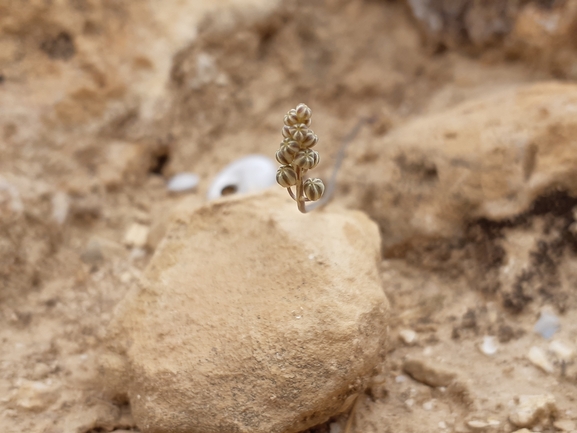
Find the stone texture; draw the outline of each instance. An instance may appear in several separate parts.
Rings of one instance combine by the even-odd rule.
[[[379,238],[376,225],[361,213],[348,211],[299,214],[293,201],[279,191],[224,200],[187,212],[180,211],[148,267],[142,287],[132,292],[119,307],[110,331],[110,352],[102,358],[110,390],[129,397],[135,420],[143,432],[297,432],[324,421],[348,407],[382,365],[387,334],[388,304],[380,284],[376,264],[379,259]]]
[[[466,102],[445,111],[421,117],[391,131],[381,140],[376,140],[362,150],[350,149],[350,159],[362,162],[343,169],[340,181],[351,189],[350,206],[364,209],[381,227],[385,256],[394,255],[406,245],[424,239],[461,237],[468,223],[477,219],[506,220],[528,211],[535,199],[548,192],[561,190],[577,195],[577,144],[573,139],[577,131],[577,85],[554,82],[547,82],[509,89]],[[365,179],[378,179],[369,183]]]
[[[523,395],[519,397],[519,403],[511,413],[509,417],[510,422],[518,427],[531,427],[543,420],[544,420],[557,413],[555,398],[551,395],[545,394],[547,395]]]

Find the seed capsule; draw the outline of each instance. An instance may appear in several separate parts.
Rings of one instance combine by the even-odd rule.
[[[325,188],[324,184],[321,179],[317,178],[313,178],[311,179],[306,179],[304,183],[303,188],[305,195],[309,200],[313,201],[317,201],[323,196]]]
[[[316,134],[314,134],[312,130],[308,130],[304,138],[301,143],[302,147],[305,148],[310,148],[314,147],[317,143],[318,142],[318,138]]]
[[[291,164],[294,159],[295,155],[287,152],[283,151],[283,147],[277,151],[275,155],[276,159],[279,163],[283,165],[287,165]]]
[[[292,155],[294,156],[300,149],[299,143],[293,140],[286,138],[281,142],[280,146],[280,150],[284,151],[283,152],[283,153],[287,153]]]
[[[307,126],[303,123],[299,123],[299,124],[292,126],[289,127],[288,130],[289,133],[291,138],[298,142],[302,142],[305,137],[308,130]]]
[[[284,125],[282,130],[282,134],[284,138],[292,138],[290,132],[291,128],[293,128],[292,126]]]
[[[295,109],[291,109],[285,116],[284,119],[284,124],[288,126],[293,126],[299,123],[300,123]]]
[[[311,119],[312,113],[311,109],[306,105],[302,103],[298,105],[297,106],[295,111],[299,121],[303,122],[307,120]]]
[[[306,149],[298,152],[293,160],[293,164],[303,169],[308,170],[313,168],[318,164],[320,159],[318,152],[310,149]]]
[[[292,167],[288,165],[280,166],[277,171],[276,176],[277,183],[283,187],[287,188],[296,185],[297,180],[297,176],[295,171]]]

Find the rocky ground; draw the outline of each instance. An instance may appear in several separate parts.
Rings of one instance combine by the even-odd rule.
[[[391,305],[388,352],[380,373],[349,410],[310,430],[317,432],[411,432],[577,431],[576,297],[577,209],[577,92],[576,3],[568,1],[477,2],[333,0],[288,3],[270,0],[186,1],[29,0],[0,3],[0,273],[0,428],[6,432],[65,432],[142,431],[128,401],[110,399],[100,379],[100,361],[116,306],[139,281],[166,232],[170,213],[180,205],[202,206],[212,178],[229,162],[253,152],[272,156],[278,147],[283,114],[301,101],[312,107],[322,162],[316,173],[327,180],[341,141],[361,119],[369,119],[349,145],[332,202],[318,213],[360,209],[376,222],[381,235],[380,280]],[[185,170],[200,177],[197,189],[179,194],[167,190],[167,180]],[[262,245],[257,231],[251,242]]]

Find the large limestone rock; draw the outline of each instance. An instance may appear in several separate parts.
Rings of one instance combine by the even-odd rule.
[[[554,82],[548,82],[512,88],[465,102],[451,109],[418,118],[392,131],[381,140],[376,140],[365,147],[350,148],[350,161],[355,161],[354,166],[344,168],[340,182],[349,186],[351,207],[363,208],[381,226],[385,256],[403,245],[423,239],[449,238],[462,236],[469,222],[483,218],[504,222],[528,211],[537,198],[555,191],[562,191],[577,197],[577,116],[577,85]]]
[[[102,358],[111,390],[129,397],[135,420],[143,432],[297,432],[324,421],[348,407],[382,365],[387,333],[388,304],[380,284],[376,264],[379,259],[379,237],[376,225],[363,214],[351,211],[299,214],[294,203],[280,191],[273,191],[257,196],[249,196],[218,202],[196,210],[179,214],[148,267],[145,281],[120,306],[110,332],[110,353]]]

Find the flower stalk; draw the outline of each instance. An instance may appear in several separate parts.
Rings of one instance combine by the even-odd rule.
[[[320,161],[318,152],[312,149],[318,142],[318,136],[310,129],[312,112],[309,107],[301,103],[287,113],[284,118],[284,125],[282,130],[283,140],[276,154],[276,159],[281,165],[278,170],[276,176],[277,183],[287,190],[292,199],[296,201],[299,212],[307,213],[306,202],[319,200],[323,196],[325,187],[321,179],[315,178],[306,178],[307,171],[316,167]],[[294,186],[295,191],[291,190]]]

